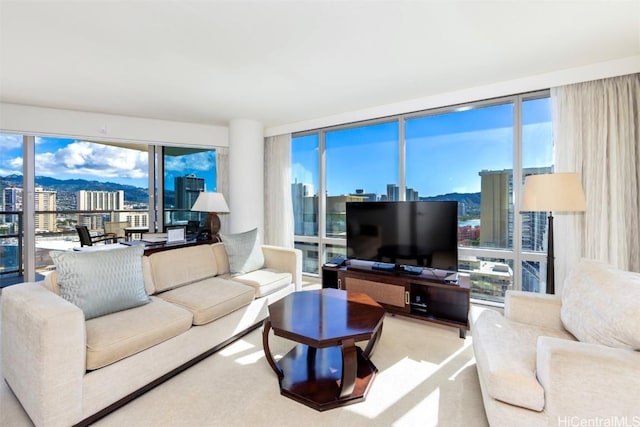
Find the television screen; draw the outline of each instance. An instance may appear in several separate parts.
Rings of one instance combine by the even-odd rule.
[[[458,210],[456,201],[412,201],[408,202],[348,202],[346,206],[347,258],[423,267],[428,267],[447,270],[457,271],[458,261],[457,220]]]

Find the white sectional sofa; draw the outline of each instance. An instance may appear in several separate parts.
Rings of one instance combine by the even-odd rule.
[[[59,295],[61,291],[58,281],[63,274],[60,267],[43,282],[21,284],[4,289],[2,297],[2,371],[8,384],[36,426],[64,426],[88,424],[204,358],[258,326],[267,315],[267,305],[300,288],[302,275],[300,250],[261,246],[264,259],[262,268],[243,274],[231,275],[229,261],[223,243],[190,246],[159,252],[141,258],[145,304],[85,320],[85,311]],[[101,256],[134,248],[103,251],[71,256]]]
[[[492,427],[504,426],[615,425],[640,425],[640,274],[616,269],[608,264],[583,259],[566,279],[561,295],[549,295],[526,292],[508,291],[505,296],[504,315],[492,309],[473,307],[470,316],[473,344],[486,414]]]

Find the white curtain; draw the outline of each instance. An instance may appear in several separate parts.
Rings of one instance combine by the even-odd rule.
[[[264,239],[265,244],[294,248],[293,213],[291,191],[291,135],[287,134],[265,138],[264,161],[264,181],[265,185],[264,194],[264,222],[265,226]]]
[[[640,272],[640,73],[630,75],[576,84],[552,89],[551,93],[556,151],[556,172],[579,172],[585,192],[587,208],[584,214],[560,214],[555,216],[556,282],[561,286],[567,273],[581,257],[606,261],[620,268]]]
[[[216,147],[216,191],[223,194],[229,206],[229,181],[228,177],[229,163],[229,151],[227,147]],[[229,216],[231,213],[219,215],[221,225],[220,234],[229,234]]]

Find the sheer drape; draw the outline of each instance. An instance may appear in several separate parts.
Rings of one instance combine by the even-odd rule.
[[[562,284],[569,269],[582,257],[606,261],[620,268],[640,272],[640,108],[640,73],[630,75],[560,87],[551,90],[556,151],[556,172],[576,171],[581,175],[587,203],[586,213],[580,215],[562,214],[556,215],[556,283]]]
[[[265,138],[265,144],[264,157],[265,161],[264,170],[264,179],[265,187],[264,206],[265,210],[264,217],[265,230],[264,235],[264,243],[272,245],[294,248],[293,213],[291,193],[291,134]]]
[[[224,193],[223,194],[228,205],[229,203],[229,184],[228,180],[229,160],[229,151],[227,147],[216,147],[216,192]],[[221,224],[220,234],[229,234],[229,214],[220,214],[219,216]]]

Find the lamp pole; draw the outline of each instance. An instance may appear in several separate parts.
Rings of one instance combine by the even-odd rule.
[[[546,288],[546,294],[555,294],[554,275],[554,248],[553,225],[553,217],[552,212],[549,212],[548,221],[548,236],[547,259],[547,265]]]

